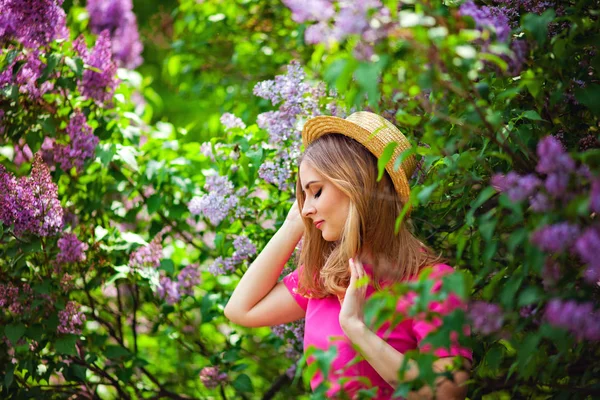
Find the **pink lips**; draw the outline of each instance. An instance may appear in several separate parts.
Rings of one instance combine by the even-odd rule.
[[[316,223],[315,224],[316,228],[320,229],[320,228],[324,222],[325,221],[320,221]]]

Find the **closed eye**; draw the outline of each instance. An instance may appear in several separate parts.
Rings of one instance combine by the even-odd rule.
[[[314,196],[314,198],[319,198],[322,192],[322,187]]]

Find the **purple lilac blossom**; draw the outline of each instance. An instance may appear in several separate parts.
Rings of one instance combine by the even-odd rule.
[[[220,385],[224,382],[226,382],[228,377],[226,373],[219,371],[218,367],[214,366],[208,366],[210,367],[205,367],[199,372],[199,377],[203,385],[208,389],[214,389]]]
[[[292,18],[295,22],[300,23],[311,21],[325,21],[331,18],[335,13],[332,1],[328,0],[283,0],[283,2],[292,12]]]
[[[239,202],[239,197],[234,192],[233,185],[226,176],[208,176],[204,189],[209,192],[201,197],[194,197],[188,205],[191,215],[202,215],[209,219],[212,225],[216,226],[229,215],[230,211],[236,208]]]
[[[569,248],[578,236],[580,231],[577,226],[566,222],[545,226],[533,232],[531,238],[531,242],[544,251],[551,253],[557,253]]]
[[[522,176],[514,172],[509,172],[507,175],[497,174],[492,177],[491,184],[498,190],[502,192],[506,192],[511,201],[518,202],[526,199],[532,196],[541,183],[539,179],[533,174]]]
[[[593,285],[600,281],[600,232],[598,227],[590,227],[579,237],[575,243],[575,249],[577,253],[588,266],[587,270],[584,273],[584,279],[589,283]]]
[[[98,34],[106,30],[110,33],[112,44],[112,50],[113,56],[119,66],[130,69],[134,69],[141,64],[143,60],[141,54],[143,50],[143,46],[140,41],[136,17],[133,11],[133,5],[131,0],[88,0],[87,5],[87,9],[90,16],[90,28],[93,33]]]
[[[28,48],[36,48],[47,45],[54,39],[68,36],[68,30],[66,26],[66,14],[62,7],[63,0],[0,0],[0,39],[0,43],[14,38]]]
[[[226,273],[235,271],[235,264],[231,258],[224,258],[219,255],[208,268],[208,272],[215,276],[222,275],[226,274]]]
[[[288,181],[291,174],[290,168],[286,165],[276,165],[273,161],[268,161],[260,166],[258,173],[259,177],[267,182],[278,186],[281,191],[287,191],[290,185]]]
[[[17,167],[23,164],[23,163],[31,161],[33,158],[33,154],[30,148],[23,137],[19,142],[14,144],[14,153],[13,162]]]
[[[59,311],[58,315],[59,319],[58,333],[71,334],[81,334],[81,327],[86,319],[85,315],[79,311],[79,305],[73,301],[69,301],[66,306],[64,310]]]
[[[591,187],[590,198],[590,203],[589,207],[591,211],[596,213],[600,213],[600,178],[597,178],[592,181]]]
[[[552,136],[546,136],[537,144],[537,153],[539,160],[536,169],[537,172],[545,174],[549,174],[555,172],[572,172],[575,168],[575,164],[573,160],[564,148],[560,141]]]
[[[164,300],[169,304],[172,305],[176,303],[180,300],[180,296],[179,287],[178,283],[165,276],[160,278],[159,285],[157,288],[158,297]]]
[[[72,167],[76,167],[77,172],[81,174],[85,160],[94,157],[96,148],[99,142],[99,138],[92,133],[92,129],[87,123],[86,117],[80,110],[76,110],[70,118],[66,131],[69,136],[70,142],[66,145],[57,145],[55,149],[55,161],[61,164],[61,168],[65,171],[69,171]]]
[[[36,100],[42,97],[46,93],[53,90],[54,86],[53,82],[48,80],[44,82],[39,86],[37,85],[37,81],[41,76],[43,71],[46,66],[40,59],[40,55],[39,51],[30,51],[26,56],[18,58],[24,63],[19,70],[16,76],[16,83],[19,88],[19,92],[23,94],[27,94],[32,100]]]
[[[178,288],[180,295],[186,295],[193,296],[194,287],[200,284],[201,279],[199,270],[198,265],[194,264],[190,264],[181,270],[178,275]]]
[[[564,301],[559,299],[552,299],[547,305],[545,312],[545,316],[547,320],[551,325],[565,329],[569,331],[579,340],[600,341],[600,310],[595,310],[592,302],[581,303],[571,300]]]
[[[0,308],[5,309],[9,309],[7,310],[14,314],[20,314],[23,310],[23,306],[19,294],[19,287],[15,286],[10,282],[7,284],[0,284]]]
[[[56,261],[60,264],[81,262],[86,260],[85,250],[86,252],[89,247],[86,243],[79,241],[75,234],[69,233],[65,233],[58,241],[57,245],[61,252],[57,256]]]
[[[79,89],[84,97],[92,99],[99,105],[108,104],[112,100],[113,94],[119,82],[116,78],[117,65],[112,61],[111,50],[111,44],[107,29],[99,34],[94,47],[89,51],[86,46],[85,41],[83,36],[78,37],[73,44],[76,51],[86,64],[99,70],[99,72],[90,69],[86,69],[83,73],[82,79],[79,83]]]
[[[246,127],[245,123],[238,117],[231,113],[225,113],[221,116],[220,120],[221,124],[225,126],[226,129],[230,129],[237,128],[245,129]]]
[[[369,27],[368,14],[369,10],[382,7],[380,0],[358,0],[356,1],[349,1],[341,3],[339,12],[335,19],[335,22],[333,30],[334,35],[339,42],[348,36],[354,34],[362,34]]]
[[[151,267],[159,268],[163,254],[162,239],[162,234],[157,234],[150,244],[145,246],[140,247],[130,254],[129,264],[132,268]]]
[[[496,36],[499,41],[506,41],[509,39],[510,31],[509,21],[506,15],[497,11],[497,8],[485,6],[480,7],[470,0],[461,5],[458,12],[463,16],[469,16],[474,19],[476,27],[480,29],[491,28],[495,32]]]
[[[497,332],[502,328],[504,317],[501,309],[497,304],[493,304],[482,301],[476,301],[470,305],[469,312],[470,317],[473,324],[473,329],[478,332],[487,335]]]
[[[253,255],[256,254],[256,246],[252,243],[248,237],[244,236],[237,236],[234,240],[233,245],[235,250],[232,256],[232,259],[235,264],[239,264]]]
[[[30,177],[24,177],[17,179],[5,170],[4,166],[0,165],[0,220],[7,226],[14,224],[14,233],[18,236],[28,233],[43,237],[55,235],[63,226],[63,210],[57,197],[58,193],[57,186],[52,181],[48,167],[43,162],[40,154],[36,152]]]
[[[510,46],[512,54],[507,60],[508,64],[508,71],[507,71],[510,76],[516,76],[520,74],[524,66],[529,53],[529,46],[525,40],[513,40]]]

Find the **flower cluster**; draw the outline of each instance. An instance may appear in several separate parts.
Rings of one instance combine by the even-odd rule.
[[[46,45],[56,38],[68,37],[68,29],[66,26],[66,15],[62,7],[63,0],[0,0],[0,38],[0,42],[4,42],[11,39],[15,39],[28,48],[34,48]]]
[[[85,115],[81,111],[76,110],[71,117],[67,126],[66,131],[70,140],[69,144],[65,145],[56,145],[54,157],[56,162],[60,163],[61,167],[64,171],[68,171],[74,166],[79,173],[83,168],[84,162],[88,159],[94,157],[96,148],[99,142],[99,138],[92,133],[92,129],[87,123]]]
[[[25,283],[18,287],[9,282],[8,284],[0,284],[0,307],[5,309],[14,314],[21,314],[31,302],[33,295],[29,284]]]
[[[294,360],[298,360],[302,356],[303,342],[305,326],[305,321],[303,319],[287,324],[283,324],[271,327],[273,334],[285,342],[285,353],[287,359]],[[296,363],[294,362],[286,372],[286,373],[290,379],[294,377],[296,369]]]
[[[86,260],[85,252],[89,246],[85,243],[79,241],[75,234],[69,233],[65,233],[58,241],[57,245],[61,252],[57,256],[56,261],[60,264],[81,262]]]
[[[0,221],[7,226],[14,225],[14,232],[18,237],[26,233],[44,237],[54,235],[63,228],[63,210],[57,197],[58,193],[57,186],[52,180],[48,167],[43,163],[40,153],[35,153],[31,176],[17,179],[11,174],[7,172],[4,166],[0,165]]]
[[[212,264],[208,267],[208,271],[215,276],[224,274],[227,272],[235,272],[236,266],[240,264],[256,253],[256,247],[250,240],[250,239],[244,236],[237,236],[234,240],[233,244],[234,246],[234,251],[231,257],[224,258],[220,256],[215,259]]]
[[[236,209],[239,203],[239,198],[245,194],[245,188],[240,189],[236,194],[233,185],[226,176],[208,176],[204,188],[208,193],[201,197],[193,197],[188,206],[189,210],[192,215],[202,215],[208,219],[212,225],[217,226],[229,215],[230,211],[235,210],[237,214],[245,211],[241,209]]]
[[[86,8],[90,16],[90,28],[93,33],[98,34],[106,30],[110,33],[112,44],[112,50],[113,56],[119,66],[130,69],[138,67],[143,61],[141,54],[143,50],[143,46],[140,41],[136,17],[133,11],[133,5],[131,0],[88,0]]]
[[[459,13],[463,16],[469,16],[473,18],[477,28],[483,29],[487,29],[491,28],[493,32],[495,32],[497,39],[504,42],[509,38],[511,31],[508,18],[504,13],[500,12],[500,8],[485,6],[480,7],[470,0],[462,4],[459,9]]]
[[[593,303],[589,302],[583,303],[578,303],[572,300],[565,301],[558,299],[553,299],[548,304],[546,308],[545,315],[546,319],[551,325],[569,330],[578,340],[600,341],[600,310],[594,310]]]
[[[58,313],[59,321],[59,325],[57,329],[58,333],[69,334],[81,334],[81,327],[86,319],[85,314],[79,310],[79,305],[73,301],[68,301],[65,308]]]
[[[476,301],[469,305],[469,315],[472,322],[472,326],[474,330],[483,334],[488,335],[500,331],[504,321],[504,317],[501,308],[496,304],[489,303],[482,301]]]
[[[145,246],[140,247],[130,254],[129,265],[133,268],[153,267],[158,268],[163,257],[162,236],[161,234],[157,234],[150,244]]]
[[[89,69],[84,70],[82,80],[79,84],[79,89],[84,97],[94,100],[97,104],[101,105],[110,103],[114,92],[119,82],[115,77],[117,69],[116,65],[112,59],[109,32],[106,30],[99,34],[95,45],[91,51],[88,50],[83,36],[78,37],[73,44],[75,50],[87,65],[99,70],[99,72]]]
[[[177,276],[177,280],[173,280],[163,275],[160,279],[160,283],[157,289],[157,293],[158,297],[164,300],[169,304],[174,304],[178,302],[182,296],[187,295],[192,297],[194,289],[198,284],[199,286],[201,280],[199,268],[197,264],[190,264],[181,270]]]
[[[205,367],[200,371],[199,376],[202,383],[207,389],[213,389],[219,386],[221,383],[226,382],[228,377],[226,373],[220,372],[218,367],[214,366]]]
[[[220,122],[224,125],[226,129],[230,129],[237,128],[245,129],[246,127],[245,123],[238,117],[231,113],[225,113],[220,117]]]

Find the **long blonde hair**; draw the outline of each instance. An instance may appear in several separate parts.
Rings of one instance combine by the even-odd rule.
[[[404,205],[395,190],[389,175],[385,172],[381,181],[377,181],[378,170],[376,157],[358,142],[341,134],[329,134],[318,138],[308,146],[298,163],[306,162],[350,198],[348,217],[339,240],[335,242],[329,242],[323,239],[321,233],[313,224],[309,218],[304,218],[305,230],[302,246],[297,262],[303,266],[300,276],[299,293],[309,297],[321,298],[331,295],[343,295],[350,281],[349,259],[358,255],[362,249],[368,248],[373,256],[373,278],[375,286],[379,289],[382,282],[398,282],[417,274],[421,267],[432,265],[440,261],[440,257],[413,235],[411,221],[406,219],[402,222],[399,232],[395,234],[395,223]],[[299,208],[303,209],[305,198],[299,178],[296,191]]]

